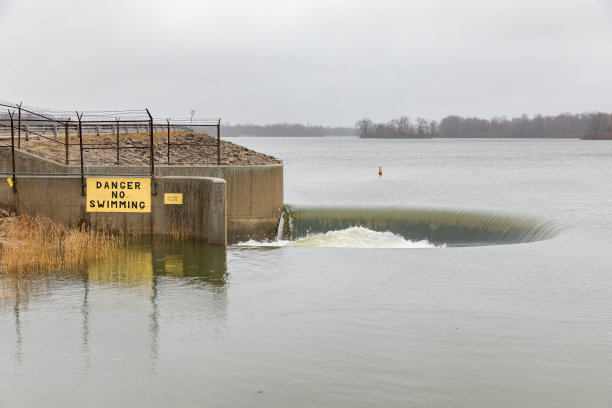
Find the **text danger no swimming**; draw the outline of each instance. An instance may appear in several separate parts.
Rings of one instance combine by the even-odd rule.
[[[105,208],[128,209],[142,209],[146,208],[146,202],[139,200],[126,200],[126,194],[124,190],[141,190],[141,183],[128,181],[124,182],[105,182],[97,181],[95,186],[97,190],[111,190],[111,200],[89,200],[89,208]]]

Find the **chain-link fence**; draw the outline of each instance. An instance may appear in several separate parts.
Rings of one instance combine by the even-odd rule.
[[[79,112],[69,112],[23,106],[0,101],[0,109],[5,111],[0,113],[0,148],[11,148],[13,176],[20,173],[15,167],[15,149],[28,152],[65,165],[80,165],[80,174],[85,175],[87,166],[148,166],[150,170],[147,175],[154,176],[155,165],[219,165],[221,161],[220,119],[154,119],[148,110]]]

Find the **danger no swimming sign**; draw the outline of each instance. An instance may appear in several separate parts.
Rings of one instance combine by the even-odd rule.
[[[147,213],[151,212],[151,180],[148,178],[87,178],[87,192],[86,196],[87,204],[87,212],[128,212]]]

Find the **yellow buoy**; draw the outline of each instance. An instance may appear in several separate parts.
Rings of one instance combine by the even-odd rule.
[[[379,166],[379,176],[382,176],[382,166]]]

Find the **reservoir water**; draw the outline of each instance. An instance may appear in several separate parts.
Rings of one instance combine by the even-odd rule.
[[[140,242],[83,269],[30,275],[0,274],[0,407],[202,407],[612,407],[612,143],[574,140],[375,140],[346,138],[236,138],[232,141],[285,160],[285,200],[289,205],[277,242],[249,242],[224,248],[193,242]]]

